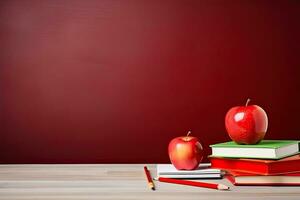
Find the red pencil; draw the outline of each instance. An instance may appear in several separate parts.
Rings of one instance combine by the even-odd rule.
[[[150,173],[147,167],[145,166],[144,165],[144,169],[147,179],[148,183],[148,187],[153,190],[155,190],[155,187]]]
[[[160,177],[157,179],[161,182],[171,183],[185,185],[193,186],[198,187],[202,187],[214,189],[221,190],[229,190],[229,187],[225,185],[221,184],[217,184],[211,183],[200,182],[184,180],[169,178]]]

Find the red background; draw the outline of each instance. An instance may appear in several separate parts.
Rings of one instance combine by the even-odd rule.
[[[269,115],[269,129],[266,137],[270,139],[299,139],[300,86],[299,65],[300,9],[299,1],[137,1],[69,1],[65,0],[23,1],[2,0],[0,6],[0,163],[135,163],[168,162],[167,148],[168,142],[174,137],[183,135],[191,128],[194,135],[200,138],[205,147],[206,155],[210,153],[208,145],[229,140],[224,127],[224,115],[231,106],[243,105],[248,97],[252,98],[252,102],[263,107]]]

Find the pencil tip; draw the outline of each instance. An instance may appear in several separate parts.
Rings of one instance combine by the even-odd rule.
[[[222,184],[218,184],[218,189],[221,190],[228,190],[231,189],[227,186]]]

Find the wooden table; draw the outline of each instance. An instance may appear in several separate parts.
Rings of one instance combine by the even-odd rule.
[[[51,200],[58,199],[124,199],[132,200],[137,199],[149,199],[154,200],[169,199],[174,200],[179,199],[184,200],[195,199],[224,199],[262,199],[266,200],[271,199],[300,199],[300,187],[235,187],[225,180],[205,180],[211,182],[221,182],[227,185],[231,186],[231,191],[219,191],[210,189],[200,188],[155,182],[157,190],[152,192],[147,186],[145,176],[143,170],[143,165],[139,164],[132,165],[128,164],[91,164],[87,165],[0,165],[0,199],[47,199]],[[155,174],[155,165],[147,165],[154,176]]]

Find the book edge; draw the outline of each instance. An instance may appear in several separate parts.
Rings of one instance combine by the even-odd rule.
[[[264,140],[267,141],[282,141],[291,142],[283,146],[277,147],[266,147],[262,146],[258,147],[255,145],[242,145],[236,144],[235,146],[231,146],[225,145],[230,142],[232,141],[221,143],[220,143],[209,145],[211,148],[260,148],[275,149],[282,148],[282,147],[294,144],[298,144],[299,146],[299,150],[300,148],[300,141],[296,140]]]

